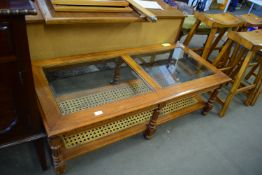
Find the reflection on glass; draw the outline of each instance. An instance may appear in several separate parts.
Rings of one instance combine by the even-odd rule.
[[[137,63],[141,65],[146,72],[160,85],[163,87],[165,87],[196,79],[207,76],[212,74],[212,71],[207,68],[203,65],[199,63],[190,56],[184,53],[183,49],[179,48],[175,48],[174,50],[167,51],[159,53],[153,53],[141,55],[133,55],[132,57]]]
[[[118,58],[105,61],[67,66],[68,67],[60,67],[54,68],[44,69],[45,74],[59,107],[62,114],[64,115],[101,105],[112,102],[124,99],[149,92],[151,90],[145,82],[130,68],[119,58]]]

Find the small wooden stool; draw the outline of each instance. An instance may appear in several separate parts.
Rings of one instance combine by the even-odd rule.
[[[233,98],[237,93],[242,92],[247,92],[247,99],[245,104],[249,104],[258,98],[262,83],[261,81],[262,75],[262,57],[257,57],[259,66],[258,64],[259,69],[257,75],[252,83],[247,84],[247,83],[242,82],[246,74],[251,61],[258,51],[259,52],[262,48],[262,30],[257,30],[250,32],[238,32],[230,31],[228,34],[229,39],[227,41],[219,54],[212,64],[219,68],[229,76],[232,78],[232,86],[226,98],[225,102],[218,98],[218,101],[223,104],[223,106],[219,114],[222,118],[223,117],[231,102]],[[238,47],[231,47],[234,42]],[[233,49],[232,52],[229,50]]]
[[[248,27],[262,27],[262,18],[257,16],[253,14],[243,14],[245,15],[240,15],[239,18],[244,21],[244,23],[242,31],[245,31],[243,30],[247,31]]]
[[[192,27],[184,42],[184,45],[188,46],[189,43],[196,32],[201,22],[205,23],[205,25],[212,29],[211,30],[209,34],[203,50],[202,57],[205,59],[207,59],[213,50],[214,50],[226,31],[229,29],[237,30],[238,28],[239,27],[243,25],[243,21],[235,16],[229,13],[217,14],[208,14],[196,12],[195,13],[194,15],[197,20],[196,21]],[[219,34],[216,38],[216,33],[220,33]]]

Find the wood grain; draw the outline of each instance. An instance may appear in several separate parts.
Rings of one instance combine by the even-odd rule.
[[[97,12],[95,13],[102,12],[106,13],[109,12],[132,12],[133,10],[132,8],[128,7],[113,7],[97,6],[71,6],[57,5],[52,6],[54,7],[55,11],[62,12]]]
[[[87,6],[115,6],[126,7],[130,4],[126,1],[122,0],[51,0],[52,4],[59,5],[70,5]]]

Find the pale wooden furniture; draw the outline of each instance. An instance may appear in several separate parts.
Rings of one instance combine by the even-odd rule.
[[[33,70],[37,95],[39,100],[39,106],[42,112],[42,116],[48,136],[56,173],[61,175],[65,170],[66,161],[75,157],[139,133],[144,132],[145,138],[151,138],[159,125],[196,110],[204,108],[202,113],[206,115],[208,111],[212,109],[212,104],[221,85],[231,80],[227,76],[185,46],[179,44],[176,46],[165,42],[164,44],[152,45],[144,47],[87,54],[83,55],[42,60],[37,60],[33,62]],[[206,104],[199,95],[206,92],[215,90]]]
[[[262,71],[261,61],[261,57],[259,57],[257,62],[259,69],[257,74],[253,82],[243,82],[245,76],[247,72],[247,70],[250,65],[251,61],[257,52],[262,49],[262,30],[257,30],[250,32],[235,32],[231,31],[228,35],[229,39],[228,40],[215,60],[213,64],[214,65],[222,70],[233,79],[232,83],[232,87],[231,87],[227,96],[225,102],[220,101],[223,105],[223,106],[219,114],[222,118],[224,116],[234,96],[238,93],[243,92],[247,92],[247,99],[245,104],[249,105],[253,104],[258,97],[261,85]],[[234,43],[236,47],[231,47],[233,46]],[[232,53],[230,50],[232,48]]]
[[[106,51],[137,47],[142,47],[147,45],[158,44],[165,42],[174,43],[177,41],[184,18],[183,12],[173,8],[161,1],[158,2],[164,10],[148,10],[154,14],[158,19],[156,23],[148,22],[145,15],[141,15],[136,11],[129,13],[80,13],[56,12],[51,8],[49,3],[45,0],[35,0],[38,16],[33,16],[27,17],[27,28],[30,52],[32,60],[45,59],[59,57]]]
[[[243,31],[247,31],[249,27],[262,27],[262,18],[251,13],[250,14],[246,14],[238,16],[245,22],[244,24],[241,28],[240,30]],[[258,57],[261,57],[262,51],[258,52],[257,53],[257,57],[256,55],[250,64],[250,66],[252,66],[253,67],[247,70],[248,72],[245,78],[247,81],[252,79],[254,77],[258,76],[259,68],[260,65],[259,62],[262,59]],[[258,97],[258,96],[259,95],[255,96],[253,100],[249,100],[249,104],[246,103],[246,105],[255,105],[255,103]]]
[[[211,30],[206,41],[205,45],[203,49],[202,56],[204,59],[208,59],[208,58],[211,53],[216,47],[219,42],[227,30],[231,29],[235,30],[239,29],[237,28],[243,25],[243,21],[233,15],[229,13],[217,14],[207,14],[203,13],[195,12],[194,16],[195,16],[197,20],[191,29],[184,42],[184,43],[187,47],[192,38],[196,32],[201,22],[205,23]],[[218,33],[218,36],[215,35]]]
[[[246,14],[238,16],[240,17],[240,20],[241,18],[244,22],[244,27],[262,27],[262,18],[253,14],[249,13],[251,14]]]

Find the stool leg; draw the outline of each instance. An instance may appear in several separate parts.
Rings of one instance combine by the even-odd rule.
[[[244,47],[242,48],[241,49],[237,55],[238,56],[233,57],[229,66],[232,67],[230,71],[229,73],[229,71],[227,72],[230,77],[233,77],[239,70],[239,65],[237,65],[242,63],[240,62],[243,62],[242,58],[246,52],[246,50]]]
[[[186,46],[188,46],[188,45],[192,38],[197,29],[201,22],[201,21],[197,19],[189,32],[183,44]]]
[[[249,72],[245,78],[247,80],[249,80],[258,67],[258,65],[257,65],[253,67],[252,68]]]
[[[262,82],[261,80],[259,87],[259,89],[256,93],[250,104],[252,106],[254,106],[258,98],[262,92]]]
[[[220,31],[218,36],[216,38],[209,51],[207,54],[207,59],[209,57],[212,52],[216,47],[219,42],[224,35],[227,29],[221,29],[221,31]]]
[[[233,98],[237,92],[238,86],[239,88],[240,83],[244,76],[247,68],[254,54],[254,52],[253,51],[249,51],[246,57],[245,58],[244,62],[243,62],[241,67],[232,86],[223,106],[219,114],[221,118],[222,117],[224,116],[227,109],[228,109],[229,105],[231,102]]]
[[[228,39],[226,43],[216,58],[213,63],[214,66],[217,66],[222,58],[224,57],[226,52],[227,52],[230,47],[232,43],[232,40],[229,39],[229,41]]]
[[[254,90],[249,94],[247,100],[245,102],[246,105],[251,105],[253,106],[258,98],[258,97],[260,94],[262,87],[262,62],[261,60],[259,67],[259,71],[257,75],[254,83],[256,86]]]
[[[208,57],[208,55],[211,50],[212,44],[215,37],[216,31],[217,33],[217,28],[212,28],[206,43],[203,51],[202,58],[207,59]]]

